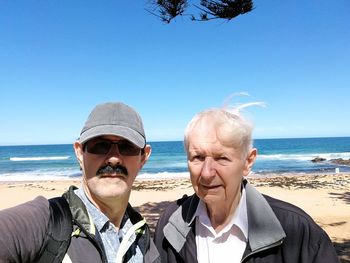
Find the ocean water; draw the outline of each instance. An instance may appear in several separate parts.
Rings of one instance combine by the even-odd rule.
[[[350,172],[350,166],[343,166],[332,164],[329,160],[339,158],[350,159],[350,137],[334,137],[332,138],[306,138],[284,139],[256,139],[253,144],[258,150],[258,157],[253,169],[253,174],[260,175],[266,175],[272,173],[284,174],[289,173],[334,173],[336,167],[341,172]],[[0,181],[25,180],[43,180],[72,179],[81,177],[81,173],[71,144],[63,145],[0,146]],[[139,174],[139,178],[147,178],[188,177],[186,157],[182,141],[169,141],[167,142],[150,142],[152,149],[152,154],[149,160]],[[311,160],[317,157],[325,158],[326,161],[319,163],[312,163]]]

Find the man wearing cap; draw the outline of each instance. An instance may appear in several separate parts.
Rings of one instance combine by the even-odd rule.
[[[149,228],[140,214],[134,210],[128,202],[133,183],[138,173],[149,157],[151,152],[151,146],[146,144],[146,139],[141,118],[137,112],[130,107],[122,103],[104,103],[96,106],[90,114],[81,132],[80,137],[74,144],[74,148],[82,173],[82,183],[80,189],[73,186],[63,195],[69,206],[72,222],[72,232],[68,248],[64,253],[64,262],[160,262],[159,255],[150,237]],[[47,248],[49,242],[48,233],[50,229],[50,213],[53,213],[48,200],[43,197],[38,197],[33,200],[15,207],[4,210],[0,212],[0,262],[38,262],[49,262],[43,259],[42,253],[57,255],[63,251],[53,251]]]

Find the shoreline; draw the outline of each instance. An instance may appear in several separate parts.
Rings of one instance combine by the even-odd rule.
[[[326,176],[334,176],[345,175],[350,174],[350,172],[346,172],[326,171],[322,172],[318,171],[319,172],[250,172],[252,173],[245,178],[254,179],[268,178],[281,177],[301,177]],[[0,177],[0,184],[16,183],[35,182],[45,182],[50,181],[54,182],[59,181],[80,181],[81,175],[77,176],[71,177],[56,176],[46,177],[43,179],[39,177],[29,177],[29,179],[25,179],[21,177],[11,177],[4,179],[8,176]],[[176,173],[164,172],[159,173],[151,174],[148,173],[144,174],[140,174],[136,177],[136,181],[144,181],[163,180],[186,179],[190,177],[189,172],[180,172]]]
[[[350,173],[344,173],[330,174],[324,173],[303,175],[290,173],[291,174],[285,175],[262,177],[248,176],[247,180],[262,193],[293,204],[299,207],[309,214],[315,221],[320,226],[325,230],[332,240],[342,261],[340,262],[350,262]],[[143,179],[137,178],[134,183],[132,192],[130,198],[130,203],[144,215],[152,230],[153,230],[161,212],[173,201],[180,198],[185,194],[189,195],[194,193],[189,178],[147,179]],[[70,185],[80,186],[80,178],[70,180],[28,181],[0,181],[0,197],[1,195],[0,209],[8,208],[32,199],[39,195],[49,198],[62,195]]]

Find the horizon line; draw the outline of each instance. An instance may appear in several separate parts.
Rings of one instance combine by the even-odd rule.
[[[255,140],[272,140],[291,139],[320,139],[325,138],[323,139],[330,138],[350,138],[350,134],[349,136],[325,136],[305,137],[281,137],[261,138],[253,138],[253,142]],[[39,143],[35,144],[31,143],[13,144],[0,144],[0,147],[19,146],[36,146],[55,145],[73,145],[74,142],[70,142],[72,143]],[[183,140],[178,140],[175,139],[171,140],[155,140],[147,141],[147,143],[169,142],[183,142]]]

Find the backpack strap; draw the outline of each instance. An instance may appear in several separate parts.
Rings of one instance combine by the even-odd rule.
[[[46,240],[46,246],[42,248],[41,257],[35,262],[40,263],[57,263],[62,261],[67,251],[70,244],[71,236],[73,227],[72,220],[72,215],[67,200],[63,197],[58,197],[49,199],[50,216]]]

